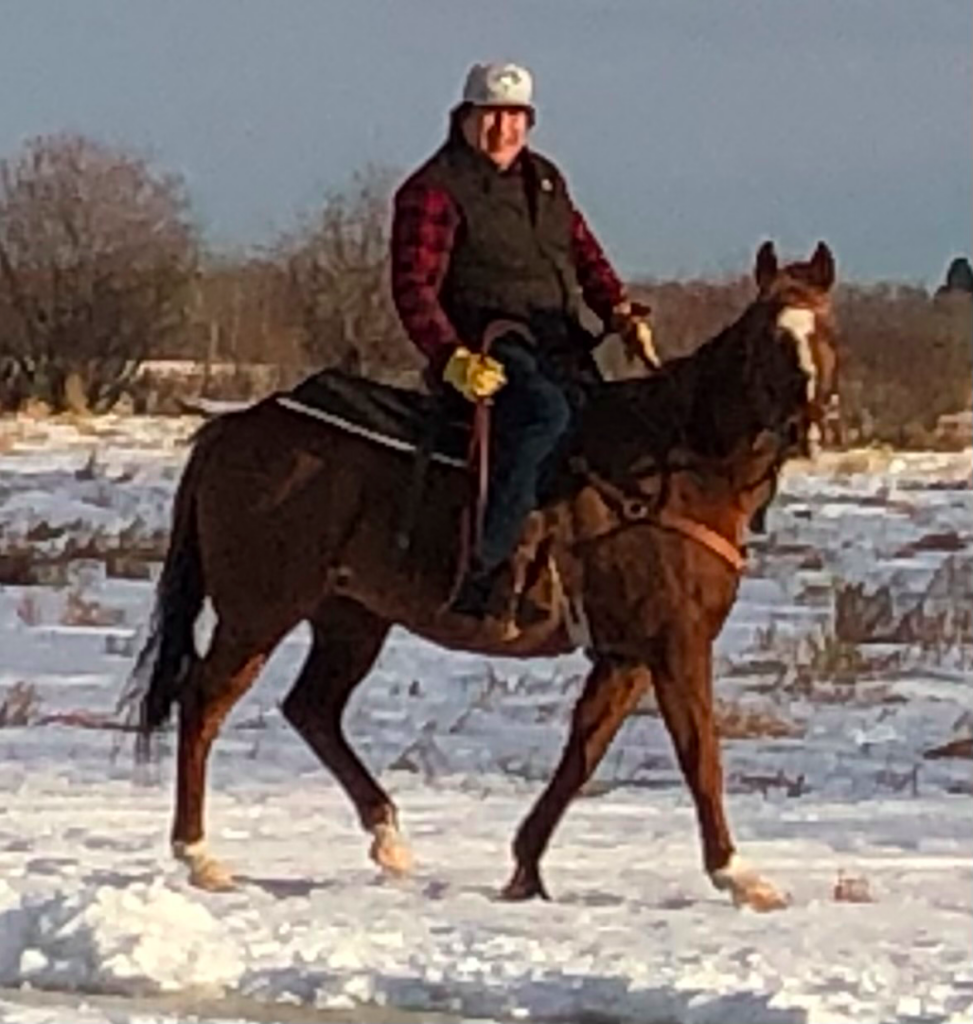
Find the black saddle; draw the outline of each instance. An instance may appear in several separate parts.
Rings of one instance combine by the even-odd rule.
[[[325,369],[304,380],[288,393],[278,395],[276,400],[286,407],[370,440],[377,444],[406,452],[416,452],[428,446],[431,459],[449,464],[466,466],[472,423],[465,410],[446,396],[432,395],[384,384],[333,369]]]

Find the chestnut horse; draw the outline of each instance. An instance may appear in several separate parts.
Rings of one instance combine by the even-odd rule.
[[[274,647],[297,623],[308,621],[314,637],[306,662],[283,703],[283,714],[345,789],[371,839],[371,857],[388,872],[407,872],[411,856],[397,825],[397,807],[354,752],[341,725],[351,691],[367,676],[393,623],[446,647],[509,657],[549,656],[583,647],[593,663],[573,712],[568,742],[552,778],[513,840],[514,873],[502,893],[512,900],[546,895],[539,864],[559,819],[601,760],[623,720],[652,686],[696,807],[706,873],[737,902],[764,909],[785,905],[785,897],[737,856],[724,810],[722,772],[712,693],[712,645],[734,602],[745,561],[742,544],[750,517],[772,494],[781,465],[791,456],[804,453],[834,384],[836,363],[830,308],[835,261],[822,242],[809,260],[780,267],[771,242],[760,247],[755,266],[757,297],[738,319],[690,356],[672,361],[653,377],[602,384],[582,412],[573,448],[542,509],[529,518],[509,592],[530,598],[535,615],[515,629],[455,616],[444,608],[456,570],[459,527],[470,499],[468,472],[433,460],[429,465],[424,504],[407,556],[395,544],[415,457],[295,411],[273,397],[212,420],[201,428],[176,494],[170,545],[159,583],[153,628],[131,682],[143,745],[178,705],[178,762],[172,847],[198,885],[216,889],[232,885],[230,873],[205,849],[203,815],[206,762],[224,716],[251,686]],[[197,654],[194,624],[207,596],[218,620],[206,653]]]

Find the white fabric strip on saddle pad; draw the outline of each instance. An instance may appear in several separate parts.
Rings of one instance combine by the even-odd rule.
[[[309,416],[386,447],[405,452],[417,452],[417,445],[411,442],[389,436],[375,431],[336,415],[305,404],[287,396],[278,396],[276,400],[281,405],[293,411]],[[430,453],[430,460],[454,467],[465,468],[467,464],[464,460],[458,459],[434,451]]]

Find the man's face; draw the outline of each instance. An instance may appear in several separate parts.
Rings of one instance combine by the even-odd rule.
[[[502,170],[508,169],[526,144],[531,122],[529,110],[518,107],[473,107],[467,114],[463,124],[464,136],[470,145],[486,155]]]

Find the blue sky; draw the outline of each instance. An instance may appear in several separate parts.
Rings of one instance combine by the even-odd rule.
[[[536,73],[539,120],[534,143],[562,165],[577,200],[620,269],[630,275],[737,273],[748,268],[759,240],[771,236],[786,253],[804,253],[821,237],[834,247],[844,277],[938,283],[951,256],[970,251],[973,232],[973,7],[968,0],[509,0],[353,0],[0,0],[0,156],[11,156],[29,136],[68,129],[151,153],[159,166],[183,173],[208,238],[217,246],[265,242],[368,162],[407,171],[437,146],[468,65],[478,59],[514,59]]]

